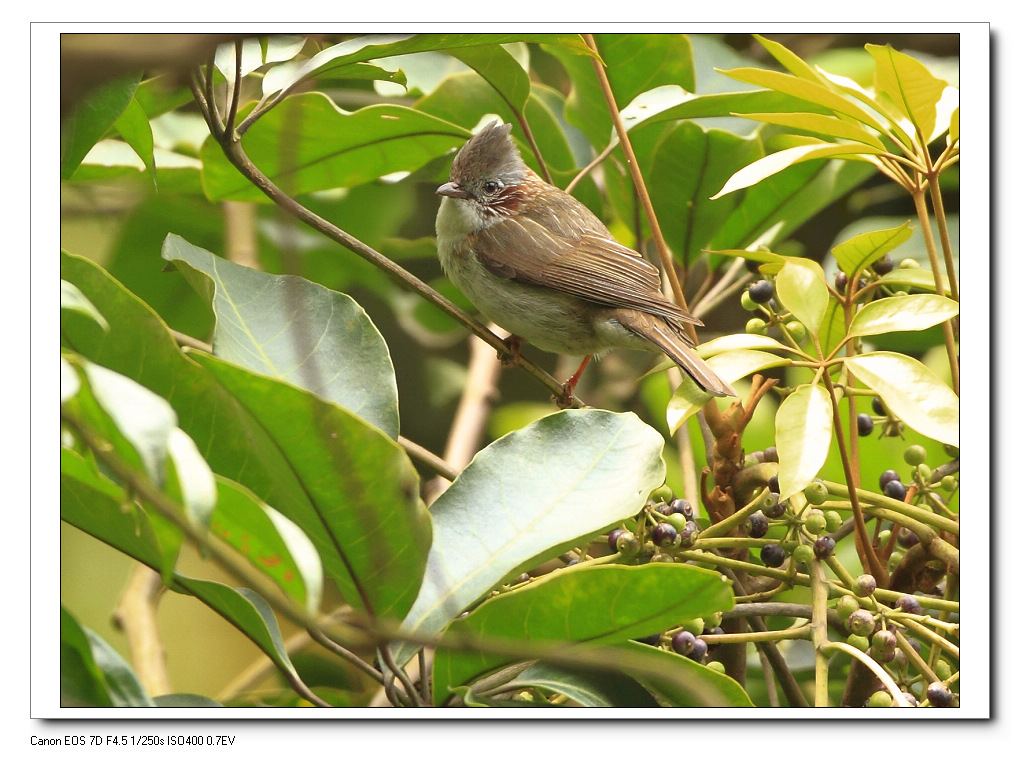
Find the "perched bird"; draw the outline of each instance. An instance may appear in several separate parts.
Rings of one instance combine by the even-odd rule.
[[[682,323],[704,324],[662,296],[658,270],[634,251],[618,243],[599,218],[571,195],[544,181],[526,166],[510,136],[512,125],[492,122],[469,140],[454,158],[449,181],[436,190],[442,198],[436,222],[438,255],[445,272],[486,318],[511,332],[510,344],[516,348],[522,339],[550,352],[586,357],[578,370],[563,386],[568,399],[591,356],[613,348],[632,348],[663,351],[704,390],[720,397],[737,395],[695,352]]]

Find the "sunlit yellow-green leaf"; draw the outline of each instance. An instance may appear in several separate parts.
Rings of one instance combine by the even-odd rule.
[[[920,139],[927,144],[935,128],[938,104],[948,83],[936,77],[918,60],[887,45],[881,46],[869,44],[865,46],[876,62],[875,79],[876,90],[887,95],[899,112],[908,118],[915,128]]]
[[[783,401],[776,414],[775,422],[776,434],[776,446],[779,456],[779,468],[780,500],[784,500],[801,490],[814,479],[824,464],[828,454],[833,424],[831,400],[825,390],[815,385],[806,384],[799,387]]]
[[[775,279],[776,294],[779,301],[812,333],[817,333],[830,298],[822,269],[816,262],[800,258],[789,258]]]
[[[952,318],[959,313],[959,304],[950,298],[934,294],[926,294],[884,298],[867,304],[854,316],[849,328],[849,334],[856,336],[876,335],[894,331],[919,331]]]

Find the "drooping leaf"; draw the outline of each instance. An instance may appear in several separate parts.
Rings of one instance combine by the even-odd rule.
[[[143,162],[144,166],[148,169],[154,184],[157,179],[152,131],[148,117],[140,104],[132,98],[132,100],[116,122],[115,127],[125,141]]]
[[[848,333],[855,336],[865,336],[882,334],[895,331],[920,331],[956,316],[959,312],[959,303],[947,297],[932,295],[910,295],[898,297],[889,297],[874,301],[861,308],[851,321]]]
[[[89,93],[77,103],[72,113],[64,121],[61,127],[61,180],[70,178],[94,145],[101,139],[120,117],[130,104],[141,79],[140,73],[132,73],[117,78],[106,83]]]
[[[872,352],[845,359],[845,364],[858,379],[877,393],[892,412],[914,430],[939,442],[958,446],[960,438],[960,408],[958,396],[929,369],[913,358],[896,353],[886,352]]]
[[[62,707],[112,707],[113,703],[101,672],[95,662],[87,636],[78,621],[61,605],[60,618],[60,697]]]
[[[549,693],[559,694],[584,707],[660,707],[651,695],[640,683],[630,676],[576,667],[570,667],[538,661],[521,672],[517,678],[500,688],[507,690],[537,688]]]
[[[686,565],[649,564],[636,567],[605,565],[563,571],[548,575],[520,589],[493,597],[465,618],[456,619],[447,632],[451,639],[470,633],[478,638],[519,639],[529,643],[556,642],[617,643],[662,631],[681,622],[731,608],[733,600],[731,585],[718,573]],[[499,653],[452,650],[440,647],[436,652],[434,667],[434,696],[438,705],[444,700],[452,687],[468,683],[511,661]]]
[[[232,263],[171,234],[164,243],[163,258],[176,264],[195,289],[209,300],[217,318],[212,349],[216,355],[256,372],[284,380],[341,405],[395,438],[399,430],[396,381],[386,342],[362,308],[352,298],[296,276],[276,276]]]
[[[831,400],[825,390],[812,384],[801,385],[782,402],[775,416],[776,446],[779,456],[779,482],[781,489],[780,500],[785,500],[801,490],[815,478],[824,464],[828,454],[833,425]]]
[[[530,79],[528,74],[507,50],[499,45],[487,45],[456,48],[451,53],[458,59],[469,66],[485,79],[508,103],[516,111],[523,112],[530,93]]]
[[[649,492],[663,483],[662,437],[635,416],[598,410],[571,410],[551,415],[497,440],[478,454],[449,489],[431,505],[435,534],[421,591],[403,626],[408,634],[430,636],[439,633],[447,624],[508,576],[572,547],[625,517],[632,516],[643,504]],[[401,657],[410,657],[411,650],[401,649]]]
[[[72,310],[91,318],[105,331],[109,331],[109,324],[103,316],[96,308],[82,293],[76,286],[64,280],[61,280],[61,291],[60,304],[61,310]]]

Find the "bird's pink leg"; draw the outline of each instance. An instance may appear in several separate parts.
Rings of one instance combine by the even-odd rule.
[[[592,358],[590,355],[585,356],[577,370],[563,385],[563,390],[561,400],[560,398],[561,407],[569,407],[573,401],[573,392],[583,372]]]

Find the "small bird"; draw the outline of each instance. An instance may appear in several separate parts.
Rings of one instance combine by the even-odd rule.
[[[436,190],[442,198],[436,222],[438,256],[445,272],[488,320],[511,332],[509,343],[516,353],[521,338],[546,351],[584,357],[579,369],[564,385],[564,397],[568,399],[590,358],[612,348],[660,349],[683,369],[701,389],[718,396],[736,396],[736,392],[697,355],[682,323],[703,325],[701,321],[663,297],[658,270],[641,255],[617,242],[599,218],[571,195],[546,182],[526,166],[509,134],[513,126],[493,121],[466,142],[453,161],[449,181]]]

